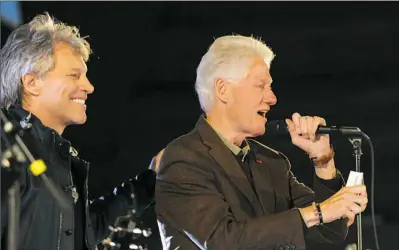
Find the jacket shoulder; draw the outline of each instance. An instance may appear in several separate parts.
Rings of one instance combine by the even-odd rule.
[[[193,130],[188,133],[184,134],[173,140],[166,146],[164,155],[167,153],[177,153],[182,151],[186,152],[195,151],[201,150],[202,148],[206,148],[201,139],[199,134],[197,130]]]
[[[178,164],[182,164],[191,166],[193,168],[197,169],[199,168],[203,170],[208,169],[209,164],[207,164],[210,159],[209,152],[208,154],[209,149],[204,143],[201,138],[198,132],[194,129],[188,133],[181,136],[173,140],[166,146],[160,163],[158,175],[162,174],[173,165]]]

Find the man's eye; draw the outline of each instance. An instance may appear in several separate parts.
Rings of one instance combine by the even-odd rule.
[[[80,78],[80,75],[78,74],[70,74],[72,75],[68,75],[76,80]]]

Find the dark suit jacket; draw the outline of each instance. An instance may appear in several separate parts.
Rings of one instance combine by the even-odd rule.
[[[316,177],[314,179],[314,191],[297,181],[290,169],[290,163],[284,155],[253,140],[249,140],[251,150],[255,150],[256,158],[262,162],[252,167],[254,184],[258,197],[234,156],[202,115],[193,131],[176,139],[167,146],[160,164],[155,193],[158,224],[164,249],[182,250],[201,249],[231,250],[238,249],[306,249],[305,237],[324,242],[340,242],[346,237],[347,231],[345,221],[341,220],[308,229],[304,233],[301,215],[297,208],[311,205],[314,200],[322,201],[334,194],[337,190],[331,190]],[[340,180],[344,181],[339,173]]]

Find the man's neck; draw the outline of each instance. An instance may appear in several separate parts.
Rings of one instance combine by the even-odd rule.
[[[216,130],[218,134],[220,134],[224,139],[233,144],[239,147],[241,146],[243,141],[244,141],[245,137],[244,135],[236,132],[233,127],[231,123],[225,116],[216,113],[208,112],[206,116],[208,122],[214,130]]]
[[[58,123],[53,120],[55,120],[53,116],[47,112],[44,111],[44,110],[36,108],[34,106],[22,104],[22,108],[36,116],[41,122],[43,125],[54,130],[61,136],[65,128],[65,126]]]

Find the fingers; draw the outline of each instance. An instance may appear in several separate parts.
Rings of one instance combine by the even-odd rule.
[[[365,185],[355,185],[357,186],[348,187],[344,187],[344,192],[352,193],[353,194],[357,194],[363,196],[367,196],[367,192],[366,187]]]
[[[300,140],[300,137],[297,131],[297,130],[296,126],[292,120],[288,119],[286,119],[286,121],[288,129],[291,139],[292,143],[295,144],[295,143],[299,138]]]
[[[318,128],[319,122],[319,121],[318,117],[308,117],[307,121],[308,125],[308,131],[309,137],[312,141],[316,141],[316,132]]]
[[[296,129],[299,135],[300,133],[301,135],[300,127],[301,129],[300,124],[300,120],[301,116],[300,114],[296,112],[296,114],[295,112],[292,116],[292,120],[294,123],[296,127]]]
[[[308,116],[302,116],[298,113],[297,112],[292,115],[292,122],[294,123],[295,127],[295,132],[302,137],[306,139],[311,139],[309,140],[315,141],[316,139],[316,133],[319,125],[326,125],[326,123],[324,119],[320,117],[314,116],[316,117]]]
[[[292,132],[295,132],[296,135],[300,135],[300,136],[304,137],[304,133],[306,136],[307,132],[307,124],[305,120],[305,122],[303,121],[307,118],[301,116],[300,114],[296,112],[292,116],[292,121],[294,125],[295,130]]]
[[[350,187],[346,187],[342,189],[343,191],[341,195],[339,195],[340,198],[345,201],[347,208],[351,210],[355,213],[357,214],[362,212],[366,209],[368,202],[366,188],[363,184],[358,186]]]
[[[300,133],[303,138],[308,139],[309,139],[308,124],[308,120],[310,120],[310,118],[306,116],[304,116],[299,119],[299,124],[301,133]]]
[[[319,121],[318,125],[327,126],[327,124],[324,118],[320,117],[316,117],[318,118],[318,123]]]
[[[355,214],[359,214],[359,213],[363,212],[362,207],[355,203],[350,203],[350,205],[346,208],[349,210],[353,213]]]
[[[349,187],[344,187],[338,192],[328,199],[321,204],[322,207],[323,217],[325,216],[327,221],[333,221],[337,219],[345,217],[348,218],[347,226],[351,225],[357,214],[362,213],[366,209],[368,202],[367,194],[365,185],[361,185],[357,186]]]
[[[356,196],[352,198],[352,201],[357,204],[361,206],[362,208],[366,206],[367,206],[368,202],[368,201],[367,197],[361,196]]]
[[[345,217],[348,218],[347,226],[349,227],[349,226],[353,224],[355,220],[356,214],[349,210],[347,210],[345,214]]]
[[[288,129],[290,133],[295,133],[296,129],[295,125],[293,121],[289,119],[285,119]]]

